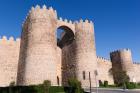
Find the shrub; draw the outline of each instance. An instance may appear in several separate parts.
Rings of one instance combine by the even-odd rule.
[[[113,88],[117,87],[115,86],[117,85],[108,85],[108,87]]]
[[[136,84],[140,86],[140,82],[139,82]]]
[[[0,93],[45,93],[43,84],[39,85],[35,85],[29,86],[21,86],[7,87],[0,87]],[[68,91],[66,93],[70,93],[68,89],[70,89],[68,87],[66,88],[58,86],[51,86],[49,89],[49,93],[65,93],[65,91],[64,90]]]
[[[72,92],[75,93],[83,93],[83,91],[81,87],[81,82],[74,78],[72,78],[68,80],[68,84],[70,87],[76,89]]]
[[[132,82],[127,82],[126,85],[127,90],[128,89],[132,89],[136,88],[136,83]]]
[[[104,87],[108,87],[108,81],[104,81]]]
[[[13,82],[10,82],[9,86],[15,86],[15,81],[11,81]]]
[[[49,89],[49,93],[63,93],[64,91],[64,87],[56,86],[51,86]]]
[[[102,81],[100,79],[99,81],[99,87],[103,87],[104,85]]]
[[[51,81],[47,80],[44,80],[43,85],[49,87],[51,86]]]
[[[43,83],[45,93],[49,93],[49,89],[51,85],[51,81],[47,80],[46,79]]]

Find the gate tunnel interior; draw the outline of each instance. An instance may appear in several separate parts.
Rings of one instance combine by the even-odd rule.
[[[58,71],[58,72],[62,74],[58,74],[58,77],[58,78],[57,78],[58,82],[59,82],[59,80],[58,79],[60,77],[60,80],[61,84],[65,86],[66,84],[67,86],[68,79],[74,77],[75,75],[75,70],[74,68],[76,67],[72,66],[74,61],[73,62],[74,54],[73,49],[74,49],[73,47],[74,43],[72,42],[76,41],[74,39],[74,33],[69,27],[65,26],[62,26],[58,28],[56,32],[57,40],[57,47],[61,48],[60,49],[60,51],[58,53],[59,57],[58,55],[58,59],[61,59],[59,60],[58,60],[58,64],[62,64],[61,65]],[[60,84],[58,83],[58,85]]]
[[[74,33],[73,32],[69,27],[65,26],[60,26],[57,30],[56,34],[57,36],[57,46],[61,48],[62,50],[63,47],[72,43],[74,39]]]

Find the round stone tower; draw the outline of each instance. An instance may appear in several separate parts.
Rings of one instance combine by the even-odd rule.
[[[39,84],[43,83],[44,80],[50,80],[52,84],[53,85],[57,85],[57,76],[56,69],[57,56],[56,51],[57,43],[55,35],[55,31],[57,26],[57,16],[56,11],[55,11],[51,8],[47,9],[46,6],[43,6],[43,8],[41,8],[37,5],[34,9],[34,6],[29,13],[25,22],[23,26],[23,29],[21,39],[21,43],[20,54],[18,70],[17,83],[19,85],[26,85]]]
[[[78,80],[80,80],[83,88],[84,87],[89,87],[90,85],[90,79],[91,81],[91,85],[92,87],[96,87],[97,81],[96,83],[97,79],[96,75],[97,73],[97,67],[96,54],[95,43],[94,34],[94,30],[93,23],[88,21],[89,20],[82,21],[84,20],[80,20],[80,22],[76,22],[75,27],[75,35],[76,51],[76,57],[75,57],[77,68],[76,73]]]
[[[133,78],[133,63],[132,59],[131,50],[129,49],[121,49],[123,50],[118,50],[110,53],[110,56],[112,64],[113,69],[126,71],[130,78],[130,82]]]

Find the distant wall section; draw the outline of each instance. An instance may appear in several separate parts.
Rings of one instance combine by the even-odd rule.
[[[11,36],[8,40],[7,37],[3,36],[0,40],[0,86],[9,86],[10,83],[14,81],[15,83],[16,81],[17,72],[17,68],[19,53],[20,39],[13,40],[15,39],[12,37]]]
[[[113,76],[109,73],[109,71],[112,67],[112,65],[111,61],[102,57],[98,57],[97,55],[97,60],[98,74],[98,80],[99,80],[103,81],[101,82],[108,81],[109,84],[114,84]]]
[[[133,81],[136,82],[140,82],[140,64],[135,63],[133,64],[134,70],[134,74]]]

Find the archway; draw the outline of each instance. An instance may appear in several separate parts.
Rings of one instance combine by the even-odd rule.
[[[56,33],[57,37],[57,48],[60,48],[57,51],[58,59],[62,59],[57,61],[59,61],[58,64],[60,67],[58,67],[58,72],[56,73],[62,73],[58,75],[59,77],[59,79],[62,83],[62,85],[67,85],[68,79],[74,77],[75,77],[75,68],[73,65],[74,60],[73,62],[74,54],[75,54],[73,49],[74,49],[75,46],[74,45],[75,40],[74,39],[74,33],[69,27],[65,26],[61,26],[57,29]],[[59,65],[60,63],[61,65]],[[62,72],[59,72],[60,71]]]
[[[57,45],[58,47],[63,48],[63,47],[72,43],[74,39],[74,33],[73,32],[69,27],[65,26],[60,26],[57,30],[56,35],[57,33]]]

